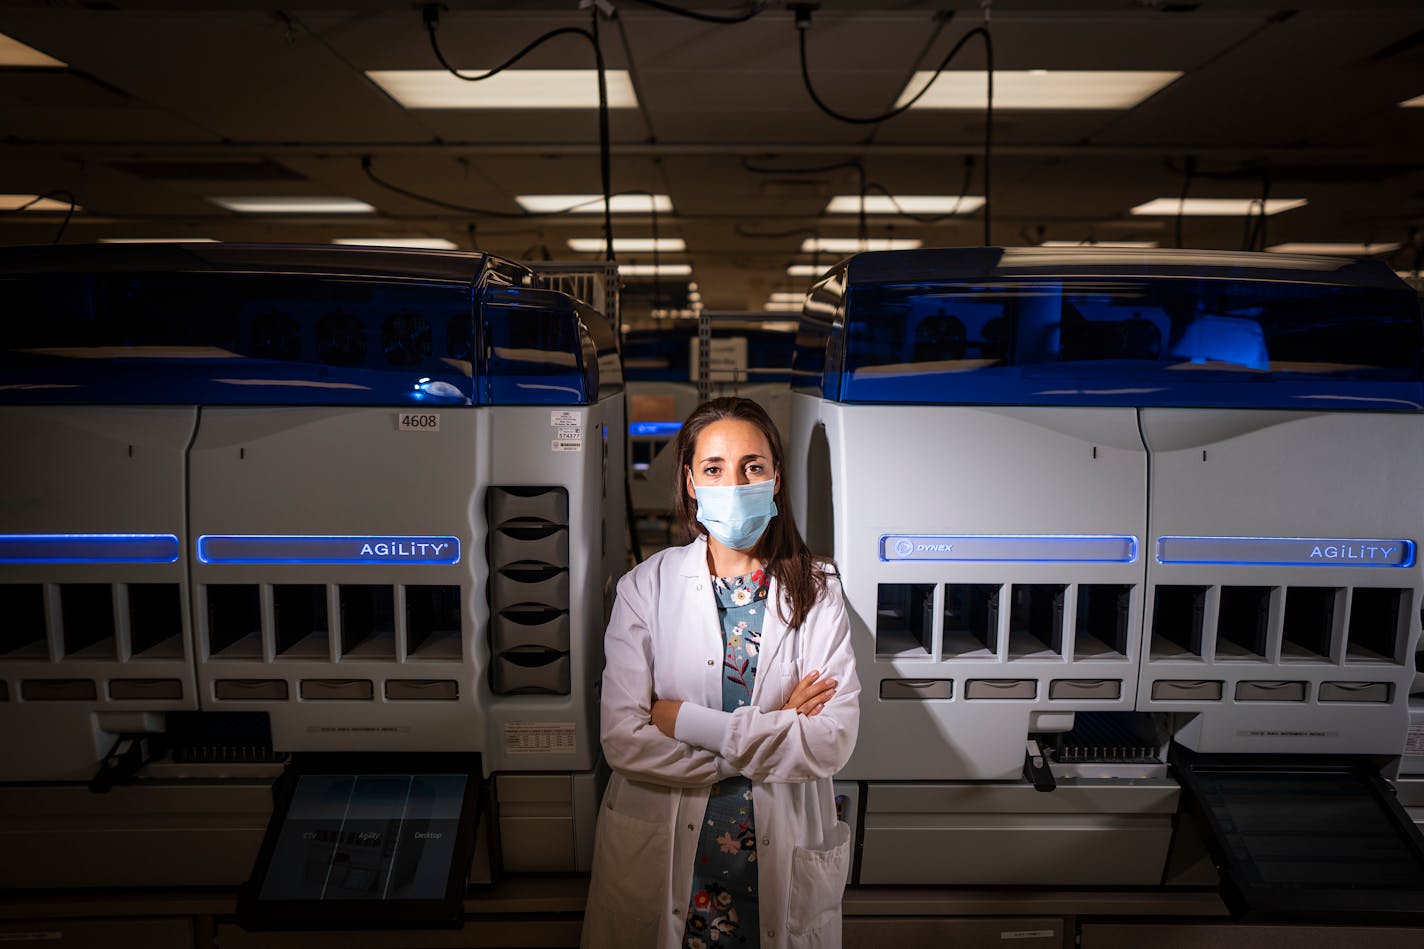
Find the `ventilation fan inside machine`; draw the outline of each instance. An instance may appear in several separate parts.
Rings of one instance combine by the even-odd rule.
[[[317,326],[317,342],[319,355],[323,362],[333,365],[348,366],[360,363],[365,358],[367,346],[364,322],[356,316],[341,309],[322,317]]]
[[[407,310],[402,310],[386,318],[382,326],[382,340],[384,357],[391,364],[403,366],[415,365],[428,358],[432,350],[432,331],[429,321]]]
[[[254,317],[250,327],[252,354],[257,358],[289,361],[299,359],[301,352],[300,326],[294,318],[284,313],[269,311]]]

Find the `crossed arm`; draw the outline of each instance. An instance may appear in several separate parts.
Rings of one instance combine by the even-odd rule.
[[[801,679],[780,709],[767,711],[747,705],[732,714],[680,701],[658,699],[654,694],[652,645],[647,623],[621,594],[615,606],[605,643],[608,666],[603,680],[602,733],[605,754],[611,766],[629,777],[675,787],[701,787],[736,774],[763,781],[806,781],[828,776],[841,768],[853,748],[858,728],[858,681],[849,636],[849,626],[837,580],[820,607],[815,623],[807,623],[810,647],[802,658],[814,670]]]
[[[781,706],[781,711],[793,711],[802,715],[813,716],[818,714],[835,694],[837,683],[833,678],[820,679],[819,670],[813,670],[799,681],[785,704]],[[651,722],[665,735],[674,739],[677,716],[683,703],[679,700],[654,699],[651,709]]]

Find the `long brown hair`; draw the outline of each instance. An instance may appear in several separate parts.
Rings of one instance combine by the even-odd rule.
[[[778,511],[753,549],[753,554],[767,565],[767,571],[784,594],[777,606],[780,617],[792,630],[802,625],[811,608],[824,592],[828,575],[835,569],[831,563],[814,556],[800,534],[786,498],[787,480],[780,437],[774,423],[762,407],[752,400],[738,397],[724,397],[705,402],[696,408],[683,423],[672,448],[678,463],[677,490],[674,502],[675,517],[690,538],[708,532],[697,519],[697,502],[687,492],[687,479],[692,467],[697,442],[703,430],[717,421],[734,420],[750,423],[763,433],[771,449],[773,466],[780,479],[773,498]]]

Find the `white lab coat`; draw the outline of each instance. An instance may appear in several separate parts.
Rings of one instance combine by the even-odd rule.
[[[752,780],[762,948],[840,947],[842,896],[850,855],[850,828],[836,818],[831,777],[847,762],[857,737],[859,688],[842,591],[834,576],[801,628],[788,631],[777,607],[778,585],[770,587],[751,704],[729,713],[722,712],[722,638],[703,538],[684,547],[664,550],[622,577],[605,640],[606,663],[601,692],[601,736],[604,753],[614,773],[599,809],[593,870],[582,938],[584,949],[670,949],[681,946],[696,850],[711,784],[738,773]],[[838,681],[836,694],[815,717],[780,710],[800,677],[813,669]],[[685,702],[678,715],[677,739],[666,737],[649,721],[653,697]]]

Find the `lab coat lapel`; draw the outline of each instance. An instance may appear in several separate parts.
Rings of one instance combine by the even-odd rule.
[[[752,704],[758,705],[763,688],[777,663],[789,667],[787,658],[778,655],[792,637],[788,636],[785,625],[781,619],[778,601],[781,592],[774,578],[769,583],[768,595],[764,603],[761,641]],[[770,688],[780,690],[781,682],[773,682]]]
[[[705,538],[700,536],[687,546],[678,573],[682,580],[681,605],[677,612],[677,626],[696,636],[705,647],[708,655],[719,656],[723,654],[722,635],[718,622],[717,603],[707,562],[707,547]],[[701,676],[702,696],[701,704],[720,710],[722,701],[720,686],[722,670],[719,664],[703,668],[712,674]]]

